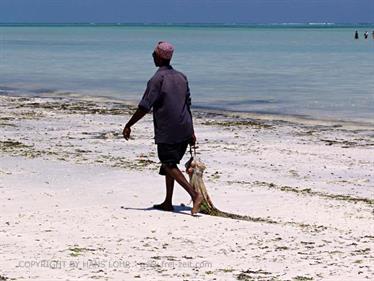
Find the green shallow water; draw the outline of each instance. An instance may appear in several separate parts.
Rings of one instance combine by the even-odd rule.
[[[170,40],[176,47],[173,63],[174,67],[184,72],[189,78],[194,105],[198,107],[259,113],[264,114],[293,115],[316,119],[328,119],[374,123],[374,39],[363,40],[362,33],[367,30],[371,32],[374,28],[370,26],[291,25],[237,26],[179,25],[175,26],[107,25],[102,26],[88,25],[20,25],[16,26],[0,25],[0,92],[33,94],[73,92],[85,95],[105,96],[135,101],[140,99],[147,81],[155,71],[151,56],[155,43],[160,40]],[[361,40],[353,40],[353,34],[356,29],[360,32]]]

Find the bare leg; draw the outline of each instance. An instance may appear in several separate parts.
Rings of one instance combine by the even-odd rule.
[[[174,178],[173,178],[168,175],[165,176],[166,190],[166,197],[163,203],[162,203],[158,205],[154,205],[154,208],[161,210],[168,211],[173,211],[174,209],[172,205],[172,199],[174,187]]]
[[[169,176],[178,182],[189,194],[190,195],[193,202],[193,207],[191,211],[192,215],[196,214],[199,210],[201,203],[203,199],[201,194],[195,191],[188,181],[186,179],[178,167],[169,167],[166,165],[162,165],[165,170],[168,176]]]
[[[167,205],[172,206],[172,199],[174,187],[174,185],[175,179],[168,175],[165,176],[166,188],[166,196],[165,201],[164,201]]]

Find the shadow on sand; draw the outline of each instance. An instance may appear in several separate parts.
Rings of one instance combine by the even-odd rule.
[[[170,212],[175,213],[186,215],[192,216],[191,215],[191,209],[193,208],[183,205],[185,204],[180,204],[182,205],[173,205],[174,209],[174,210]],[[147,208],[138,208],[121,206],[120,208],[126,210],[133,210],[148,211],[152,211],[167,212],[162,210],[157,209],[152,206]]]

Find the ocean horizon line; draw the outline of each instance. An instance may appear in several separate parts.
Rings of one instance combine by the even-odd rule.
[[[312,22],[300,23],[296,22],[274,23],[157,23],[159,22],[151,23],[111,22],[58,22],[54,23],[38,22],[30,23],[32,22],[0,22],[0,26],[19,27],[31,27],[35,26],[39,27],[41,26],[50,27],[73,27],[77,26],[88,27],[149,27],[222,27],[245,28],[250,28],[351,28],[355,27],[359,28],[368,27],[374,27],[374,23],[343,23],[321,22]]]

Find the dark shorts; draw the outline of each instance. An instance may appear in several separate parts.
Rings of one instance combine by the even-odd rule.
[[[176,165],[180,163],[180,161],[183,157],[187,149],[190,140],[188,140],[181,143],[173,144],[157,144],[157,148],[158,156],[162,164],[159,173],[161,175],[166,175],[166,173],[162,165],[166,165],[170,167],[176,167]]]

